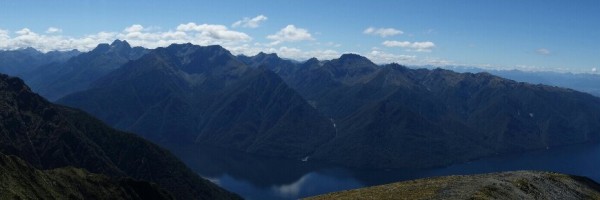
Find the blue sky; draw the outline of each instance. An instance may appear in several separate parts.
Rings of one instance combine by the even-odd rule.
[[[99,43],[120,39],[128,40],[132,44],[151,48],[167,45],[171,42],[190,42],[201,45],[220,44],[237,54],[243,53],[252,55],[261,51],[277,53],[281,56],[301,60],[312,57],[331,59],[348,52],[359,53],[379,63],[396,62],[409,65],[463,65],[507,69],[540,70],[597,73],[596,69],[600,70],[600,1],[594,0],[569,1],[565,0],[431,0],[409,1],[308,1],[154,1],[132,0],[125,1],[81,0],[36,1],[25,0],[21,1],[0,1],[0,49],[13,49],[31,46],[45,51],[73,49],[89,50]]]

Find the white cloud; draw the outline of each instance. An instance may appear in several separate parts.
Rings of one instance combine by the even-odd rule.
[[[212,45],[216,44],[223,45],[238,45],[241,43],[251,41],[251,37],[245,33],[229,30],[225,25],[205,24],[188,23],[178,25],[175,30],[171,30],[162,32],[155,28],[154,29],[146,28],[140,25],[134,25],[126,28],[123,32],[118,34],[117,38],[126,40],[134,46],[143,46],[149,48],[153,48],[167,46],[173,43],[186,43],[188,42],[199,45]]]
[[[407,47],[411,46],[412,43],[407,41],[385,41],[382,43],[384,46],[391,47]]]
[[[426,65],[441,66],[439,67],[444,66],[452,65],[456,64],[452,61],[440,58],[437,58],[427,57],[423,59],[420,62]]]
[[[16,34],[21,35],[26,35],[35,34],[35,33],[31,31],[31,30],[27,28],[24,28],[20,30],[15,32]]]
[[[544,68],[540,66],[532,65],[515,65],[515,69],[521,70],[524,71],[544,71]]]
[[[45,35],[36,33],[27,28],[24,28],[15,32],[17,36],[11,37],[8,33],[8,31],[0,31],[0,39],[3,41],[0,45],[0,49],[8,49],[8,50],[32,47],[44,52],[55,50],[67,50],[78,49],[84,51],[94,48],[99,43],[105,43],[110,42],[116,38],[117,33],[100,32],[96,34],[84,36],[80,38],[65,37],[65,36],[55,34]]]
[[[15,32],[17,35],[14,39],[13,43],[15,43],[12,45],[16,45],[26,47],[30,46],[38,41],[38,37],[39,39],[41,36],[27,28],[24,28],[20,30]]]
[[[46,31],[46,33],[52,34],[55,33],[61,33],[62,31],[62,29],[54,27],[49,27]]]
[[[598,72],[597,71],[597,67],[596,69],[595,67],[590,70],[594,73]]]
[[[342,45],[338,43],[330,42],[325,43],[326,46],[335,47],[341,47]]]
[[[270,53],[276,53],[279,57],[297,60],[300,61],[309,59],[314,57],[320,60],[328,60],[340,57],[342,53],[332,49],[302,49],[288,46],[274,47],[268,44],[264,44],[258,43],[250,44],[246,43],[241,45],[225,45],[223,46],[236,55],[243,54],[248,56],[252,56],[258,54],[259,52]]]
[[[268,39],[273,40],[272,45],[275,45],[279,44],[283,42],[294,42],[308,40],[314,40],[314,39],[310,33],[305,29],[299,28],[297,28],[293,25],[287,25],[287,26],[283,28],[275,34],[266,36]]]
[[[373,62],[382,64],[393,63],[406,64],[411,63],[415,63],[417,57],[413,55],[398,55],[384,52],[376,50],[373,50],[367,54],[366,57],[373,61]]]
[[[124,32],[130,33],[133,32],[139,32],[143,30],[144,28],[143,26],[138,24],[135,24],[131,26],[124,29]]]
[[[246,33],[229,30],[226,26],[218,25],[188,23],[177,26],[176,30],[162,31],[156,28],[147,28],[139,24],[135,24],[125,28],[120,32],[101,32],[80,37],[71,37],[60,34],[60,32],[53,31],[49,29],[46,34],[38,34],[27,28],[15,31],[15,35],[11,37],[9,30],[0,30],[0,49],[5,49],[9,50],[32,47],[44,52],[55,50],[68,50],[77,49],[81,51],[88,51],[94,48],[100,43],[110,43],[117,39],[127,40],[133,46],[142,46],[148,48],[154,48],[163,46],[167,46],[173,43],[191,43],[201,45],[210,45],[217,44],[231,46],[239,45],[252,40]]]
[[[44,52],[55,50],[66,50],[77,49],[81,51],[88,51],[94,48],[100,43],[110,43],[116,39],[126,40],[133,46],[142,46],[148,48],[164,47],[174,43],[191,43],[199,45],[221,45],[235,54],[255,55],[260,52],[271,53],[277,53],[280,57],[298,60],[304,60],[315,57],[321,60],[328,60],[337,58],[343,53],[333,49],[341,45],[333,42],[318,43],[318,45],[312,45],[313,49],[307,49],[290,46],[274,47],[268,43],[264,44],[258,43],[251,44],[252,38],[243,32],[233,31],[222,25],[186,23],[177,26],[167,31],[161,31],[161,29],[151,29],[138,24],[131,25],[116,32],[100,32],[79,37],[66,36],[58,32],[51,34],[43,33],[39,34],[27,28],[12,32],[0,29],[0,49],[15,49],[32,47]],[[315,40],[307,30],[290,25],[267,37],[277,43],[309,40]],[[426,61],[413,55],[398,55],[386,53],[374,48],[367,56],[378,63],[384,63],[397,62],[403,64],[416,64],[428,62],[433,62],[433,60]],[[428,45],[410,44],[416,48],[424,48]]]
[[[260,52],[271,53],[277,53],[280,57],[298,60],[304,60],[315,57],[321,60],[327,60],[338,58],[344,52],[339,52],[333,49],[340,45],[336,43],[328,42],[316,45],[314,49],[305,49],[289,46],[274,47],[268,44],[255,43],[250,45],[251,38],[244,33],[228,30],[226,26],[203,24],[188,23],[181,24],[175,28],[167,31],[153,30],[137,24],[125,28],[118,32],[101,32],[80,37],[71,37],[58,34],[38,34],[26,28],[16,31],[12,38],[10,31],[0,29],[0,49],[15,49],[32,47],[44,52],[55,50],[66,50],[77,49],[81,51],[88,51],[94,48],[100,43],[110,43],[116,39],[126,40],[133,46],[142,46],[148,48],[164,47],[174,43],[191,43],[199,45],[209,45],[218,44],[223,46],[235,54],[255,55]],[[413,55],[398,55],[386,53],[375,49],[367,55],[375,62],[380,63],[397,62],[403,64],[418,64],[426,62]],[[277,41],[291,41],[314,40],[308,31],[289,25],[270,38]]]
[[[537,49],[536,52],[537,54],[542,55],[550,55],[551,53],[551,51],[545,48],[539,48],[541,49]]]
[[[418,42],[398,41],[385,41],[381,44],[388,47],[398,47],[407,48],[414,51],[421,52],[431,52],[434,47],[435,49],[435,45],[434,43],[429,41],[423,42]]]
[[[177,27],[177,31],[181,31],[185,32],[194,31],[199,33],[201,37],[203,37],[220,40],[235,41],[248,41],[252,39],[250,36],[242,32],[233,31],[228,29],[225,25],[204,24],[198,25],[194,23],[189,23],[187,24],[182,24]]]
[[[2,42],[0,42],[0,49],[7,49],[9,44],[7,41],[9,41],[10,38],[9,31],[1,29],[0,30],[0,41],[4,41]]]
[[[307,50],[288,46],[274,47],[268,44],[254,43],[256,44],[248,44],[253,38],[242,32],[233,31],[222,25],[204,24],[187,23],[181,24],[167,31],[162,31],[145,27],[139,24],[135,24],[127,27],[118,32],[101,32],[80,37],[70,37],[58,33],[54,34],[38,34],[26,28],[16,31],[12,38],[8,30],[0,30],[0,49],[16,49],[32,47],[44,52],[55,50],[66,50],[77,49],[81,51],[88,51],[93,49],[100,43],[110,43],[117,39],[126,40],[133,46],[142,46],[148,48],[164,47],[174,43],[192,43],[198,45],[221,45],[235,54],[255,55],[260,52],[272,53],[276,53],[282,57],[299,60],[303,60],[315,57],[322,60],[337,58],[342,54],[329,48],[339,47],[339,44],[333,43],[329,43],[319,46],[325,49],[316,48]],[[272,37],[278,41],[291,41],[314,40],[306,30],[297,28],[292,25],[283,29]]]
[[[404,65],[413,65],[417,66],[430,65],[441,67],[455,64],[454,62],[447,60],[439,58],[427,57],[422,58],[415,55],[409,55],[388,53],[383,51],[374,49],[364,55],[375,63],[382,64],[396,63]]]
[[[301,188],[305,187],[308,184],[310,184],[308,180],[317,173],[312,172],[303,176],[299,179],[292,183],[284,185],[277,185],[271,186],[271,190],[275,191],[278,194],[282,197],[288,198],[291,199],[295,197],[297,197],[301,190]]]
[[[379,28],[369,27],[363,31],[364,34],[380,36],[381,37],[387,37],[396,35],[405,33],[403,31],[392,28]]]
[[[11,36],[9,36],[9,31],[1,29],[0,30],[0,39],[7,39]]]
[[[260,52],[271,53],[277,53],[280,57],[298,60],[304,60],[315,57],[321,60],[328,60],[337,58],[343,53],[333,50],[340,45],[332,42],[320,43],[312,49],[306,49],[290,46],[274,47],[268,44],[255,43],[249,44],[252,38],[243,32],[232,31],[221,25],[187,23],[179,25],[167,31],[160,31],[160,29],[151,29],[138,24],[131,25],[118,32],[104,32],[76,37],[65,36],[60,33],[50,34],[38,34],[27,28],[13,32],[0,29],[0,49],[15,49],[32,47],[44,52],[55,50],[66,50],[77,49],[81,51],[88,51],[94,48],[100,43],[110,43],[116,39],[126,40],[133,46],[142,46],[148,48],[164,47],[174,43],[191,43],[199,45],[211,45],[218,44],[223,46],[235,54],[255,55]],[[374,48],[367,56],[378,63],[384,63],[397,62],[403,64],[418,64],[436,61],[432,60],[419,59],[413,55],[398,55],[386,53]],[[291,41],[314,40],[308,31],[289,25],[270,38],[276,42]]]
[[[285,47],[281,47],[278,49],[272,49],[268,51],[271,52],[276,53],[282,57],[286,58],[290,58],[298,60],[306,60],[314,57],[319,59],[322,60],[327,60],[337,58],[341,55],[340,53],[334,50],[310,50],[306,51],[296,48],[287,47],[283,46]]]
[[[260,24],[268,19],[266,16],[262,15],[258,15],[257,17],[251,18],[245,17],[244,19],[237,21],[232,24],[232,27],[240,27],[238,26],[249,28],[255,28],[259,27]]]

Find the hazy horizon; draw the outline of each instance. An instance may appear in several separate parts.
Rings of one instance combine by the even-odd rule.
[[[33,7],[27,2],[7,1],[0,2],[0,49],[7,50],[32,47],[42,51],[76,49],[87,52],[100,43],[109,43],[116,39],[126,40],[133,46],[142,46],[148,48],[167,46],[172,43],[191,43],[199,45],[221,45],[236,54],[253,55],[259,52],[276,53],[281,57],[300,60],[316,57],[320,59],[333,59],[345,53],[358,53],[378,63],[396,63],[418,66],[428,65],[439,66],[468,66],[498,69],[516,69],[526,71],[551,71],[598,74],[600,49],[596,46],[600,43],[600,21],[596,20],[600,12],[600,1],[579,1],[575,3],[564,1],[431,1],[362,2],[358,1],[301,1],[297,2],[235,1],[204,2],[194,1],[145,2],[141,1],[80,1],[36,2],[39,6]]]

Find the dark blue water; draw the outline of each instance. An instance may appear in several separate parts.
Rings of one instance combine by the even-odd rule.
[[[600,144],[585,144],[517,154],[492,157],[466,163],[458,164],[443,168],[423,170],[381,170],[377,171],[349,169],[309,161],[305,162],[298,160],[284,160],[260,157],[210,148],[186,148],[172,149],[177,154],[194,170],[202,176],[229,190],[239,194],[248,199],[294,199],[336,191],[351,189],[394,182],[435,176],[471,174],[518,170],[534,170],[551,171],[583,176],[587,176],[600,183]]]

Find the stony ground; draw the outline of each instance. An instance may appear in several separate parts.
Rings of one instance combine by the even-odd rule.
[[[506,172],[476,175],[454,176],[450,176],[430,178],[407,181],[347,191],[336,192],[308,198],[313,200],[328,199],[444,199],[558,199],[600,199],[600,185],[588,178],[549,172],[527,171],[516,171],[514,172]]]

